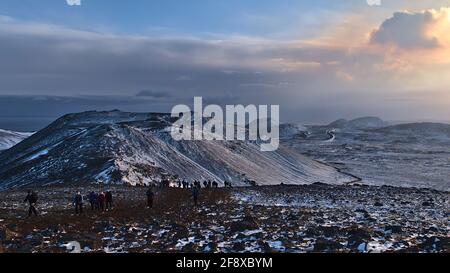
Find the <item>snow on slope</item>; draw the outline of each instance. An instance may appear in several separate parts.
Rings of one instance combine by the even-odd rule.
[[[32,133],[27,133],[17,132],[5,130],[0,129],[0,150],[5,150],[10,148],[23,140],[28,137],[32,135]]]
[[[254,182],[261,185],[286,184],[301,184],[318,182],[331,183],[348,183],[352,178],[338,172],[333,168],[309,159],[286,147],[282,147],[276,152],[261,152],[259,145],[249,142],[199,141],[173,141],[167,129],[173,121],[168,114],[137,114],[114,111],[112,112],[88,112],[64,116],[49,126],[13,148],[0,155],[0,189],[19,187],[29,185],[42,185],[58,183],[124,183],[132,185],[144,185],[167,178],[193,180],[215,180],[221,184],[225,181],[231,181],[234,185],[247,186]]]
[[[284,140],[283,144],[319,161],[326,162],[362,179],[361,183],[375,185],[390,185],[400,187],[408,187],[431,188],[446,191],[450,190],[450,133],[450,125],[435,123],[408,123],[379,128],[368,128],[356,129],[343,126],[331,132],[329,126],[312,126],[308,127],[310,134],[306,137],[301,136],[290,139]],[[344,124],[340,121],[333,124]],[[333,141],[328,140],[331,134]]]

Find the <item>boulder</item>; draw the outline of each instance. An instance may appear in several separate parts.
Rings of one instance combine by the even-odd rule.
[[[342,245],[332,240],[322,239],[324,238],[319,238],[320,239],[317,239],[315,245],[314,243],[314,247],[313,251],[316,252],[336,252],[342,249]]]
[[[385,229],[386,232],[390,232],[389,231],[394,234],[398,234],[402,232],[402,227],[398,225],[388,225],[390,226],[386,226]]]

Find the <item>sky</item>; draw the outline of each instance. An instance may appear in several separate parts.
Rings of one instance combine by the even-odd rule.
[[[366,0],[329,1],[271,0],[159,0],[145,1],[81,0],[81,5],[68,5],[67,0],[0,0],[0,128],[4,119],[21,117],[34,118],[38,117],[51,118],[70,112],[118,109],[126,111],[153,112],[169,112],[175,104],[192,104],[194,96],[203,96],[205,103],[226,104],[279,104],[282,122],[323,123],[340,118],[352,118],[362,116],[378,116],[387,120],[416,120],[449,121],[450,114],[450,1],[431,0]]]

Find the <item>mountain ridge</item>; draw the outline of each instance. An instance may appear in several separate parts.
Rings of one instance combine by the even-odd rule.
[[[159,113],[132,113],[116,111],[88,112],[65,115],[34,135],[0,155],[0,189],[4,189],[34,185],[46,185],[62,183],[110,183],[136,185],[146,185],[166,179],[207,180],[215,180],[220,184],[227,180],[238,186],[247,186],[255,183],[261,185],[290,184],[305,184],[317,182],[336,184],[348,182],[351,178],[338,172],[333,168],[308,158],[286,147],[282,147],[276,152],[265,153],[260,151],[257,143],[233,141],[175,141],[171,138],[169,128],[174,120],[169,114]]]
[[[344,119],[340,119],[333,122],[332,122],[326,126],[328,127],[335,128],[346,128],[361,129],[378,128],[388,126],[388,123],[382,120],[381,118],[377,117],[368,116],[366,117],[361,117],[349,120]]]

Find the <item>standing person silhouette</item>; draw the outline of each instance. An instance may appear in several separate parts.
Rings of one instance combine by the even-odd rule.
[[[199,187],[198,186],[194,186],[192,189],[192,195],[194,202],[194,204],[197,208],[198,204],[199,190]]]
[[[111,191],[107,191],[105,195],[106,203],[106,209],[109,210],[107,209],[111,210],[112,208],[113,200],[113,196]]]
[[[37,211],[35,207],[38,200],[38,194],[30,190],[28,190],[28,193],[24,201],[29,203],[29,206],[28,217],[31,217],[34,212],[34,215],[37,216]]]
[[[75,212],[77,214],[82,214],[83,208],[83,202],[84,200],[82,195],[81,192],[78,192],[75,196],[74,200]]]
[[[98,203],[99,209],[100,211],[104,211],[105,209],[105,205],[106,197],[104,192],[101,192],[98,196]]]
[[[154,194],[151,187],[150,186],[146,193],[147,199],[147,207],[149,208],[153,208],[153,204]]]

